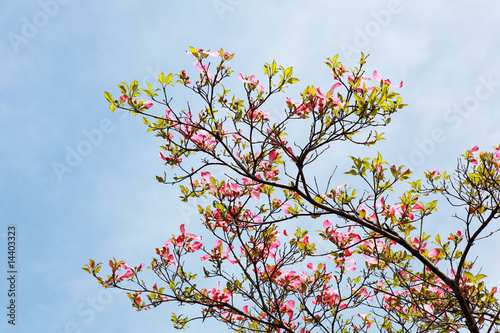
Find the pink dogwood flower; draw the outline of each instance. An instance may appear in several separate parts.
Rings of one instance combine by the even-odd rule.
[[[248,116],[252,121],[265,120],[269,120],[268,115],[269,117],[269,111],[265,110],[261,110],[253,106],[250,106],[248,112]]]
[[[433,258],[433,259],[438,257],[440,254],[440,250],[436,248],[429,250],[428,253],[429,258]]]
[[[250,76],[248,80],[243,77],[242,73],[239,73],[238,78],[243,82],[254,86],[258,88],[263,91],[265,91],[264,87],[263,86],[258,83],[260,82],[256,79],[255,75]]]
[[[494,157],[496,160],[500,160],[500,149],[496,150],[494,153]]]
[[[143,100],[142,103],[143,103],[142,105],[147,108],[149,109],[150,108],[154,105],[153,104],[151,101],[147,100]]]
[[[216,148],[217,142],[211,135],[211,134],[204,130],[200,130],[197,134],[194,134],[191,136],[191,140],[204,150],[211,151],[212,151]]]
[[[401,81],[398,85],[392,84],[390,80],[386,80],[382,79],[377,70],[376,69],[373,73],[373,79],[379,82],[383,82],[383,84],[387,84],[393,87],[400,88],[403,86],[403,81]]]
[[[194,64],[195,68],[203,75],[204,75],[205,79],[213,79],[214,77],[214,75],[209,74],[209,68],[208,64],[201,66],[198,60]]]
[[[292,207],[290,204],[285,204],[287,203],[283,204],[281,205],[283,206],[281,206],[283,210],[284,213],[287,214],[291,214],[290,210],[288,209]]]
[[[477,165],[478,164],[478,160],[474,157],[474,153],[478,151],[479,149],[479,147],[477,146],[475,146],[468,150],[467,149],[466,156],[467,158],[470,163],[473,164]]]

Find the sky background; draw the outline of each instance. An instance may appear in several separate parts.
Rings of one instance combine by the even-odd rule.
[[[281,65],[294,67],[294,76],[301,80],[295,87],[302,89],[311,84],[328,89],[333,82],[323,61],[337,53],[347,67],[355,66],[360,51],[370,55],[367,66],[368,72],[378,69],[381,75],[395,82],[404,81],[400,94],[408,105],[385,130],[387,140],[377,145],[386,160],[410,166],[418,173],[428,169],[451,170],[465,150],[475,145],[485,150],[500,143],[500,108],[497,103],[500,92],[500,26],[498,1],[295,1],[229,0],[211,1],[92,1],[50,0],[17,2],[5,0],[0,3],[2,18],[0,25],[0,159],[0,310],[0,332],[171,332],[170,313],[177,310],[175,304],[164,305],[152,311],[136,313],[125,294],[105,292],[81,267],[91,258],[101,261],[116,257],[131,263],[150,262],[155,247],[162,245],[182,223],[197,229],[198,219],[191,206],[180,206],[178,189],[158,184],[154,176],[167,170],[158,156],[160,141],[147,133],[141,119],[110,111],[102,93],[106,90],[119,97],[116,83],[137,80],[155,82],[160,72],[171,73],[186,69],[193,73],[193,58],[185,54],[188,46],[216,50],[222,48],[236,54],[232,66],[236,73],[263,75],[262,65],[275,59]],[[6,322],[7,291],[6,270],[6,242],[7,226],[17,227],[17,324],[14,328]],[[490,282],[499,285],[500,273],[495,260],[500,249],[498,238],[480,243],[478,264],[482,264]],[[332,160],[345,158],[350,151],[341,146],[330,154]],[[189,332],[216,326],[215,321],[204,324],[193,324]],[[175,97],[182,102],[188,97],[181,94]]]

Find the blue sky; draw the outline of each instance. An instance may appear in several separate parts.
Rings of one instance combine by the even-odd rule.
[[[110,112],[103,91],[118,93],[117,82],[137,80],[155,82],[160,71],[168,73],[192,68],[193,59],[184,53],[188,46],[215,50],[221,47],[236,54],[232,65],[236,72],[262,75],[262,65],[274,59],[285,66],[293,66],[299,89],[311,84],[329,88],[332,82],[323,60],[338,53],[346,65],[355,65],[359,51],[371,54],[367,69],[378,69],[382,76],[404,84],[401,95],[409,106],[397,116],[386,130],[386,140],[377,147],[388,161],[407,164],[418,172],[428,169],[452,170],[460,153],[475,145],[485,150],[500,143],[500,108],[497,102],[500,91],[500,24],[498,18],[500,3],[493,1],[422,1],[409,3],[401,1],[250,1],[246,0],[194,1],[98,1],[45,0],[20,3],[6,0],[0,4],[3,19],[0,25],[0,110],[1,152],[0,175],[0,262],[3,272],[6,264],[5,236],[9,225],[17,226],[18,304],[17,326],[13,329],[5,320],[7,282],[0,278],[0,332],[131,332],[135,331],[162,332],[171,331],[169,316],[177,308],[173,303],[148,312],[135,313],[124,294],[106,293],[80,268],[91,258],[104,261],[113,256],[132,262],[149,262],[155,248],[177,231],[180,222],[195,226],[197,219],[189,207],[180,209],[177,188],[158,185],[154,176],[163,172],[164,167],[158,156],[159,141],[147,134],[140,118]],[[500,271],[493,265],[495,253],[500,250],[499,243],[488,239],[481,246],[479,262],[491,281],[499,281]],[[331,156],[343,157],[351,152],[340,146]],[[58,172],[54,165],[67,165],[63,172]],[[189,331],[193,332],[203,326],[196,323]],[[84,153],[69,158],[76,150]]]

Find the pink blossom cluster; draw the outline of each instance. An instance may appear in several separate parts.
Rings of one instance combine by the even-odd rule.
[[[387,205],[385,202],[385,198],[382,197],[378,202],[374,208],[383,208],[381,215],[387,218],[396,217],[403,218],[407,218],[411,220],[415,219],[415,215],[412,213],[422,210],[423,208],[420,204],[416,203],[410,207],[408,207],[399,203],[394,204],[394,206]],[[367,208],[366,206],[360,205],[357,210],[364,213],[367,219],[374,221],[378,221],[378,216],[376,212],[372,209]]]
[[[294,111],[294,114],[304,119],[308,117],[310,113],[314,112],[315,110],[322,111],[328,107],[337,107],[341,104],[341,100],[334,95],[334,90],[342,84],[339,82],[333,85],[328,92],[326,96],[321,92],[320,88],[316,88],[312,87],[313,91],[309,91],[305,100],[301,103],[296,103],[293,98],[287,98],[286,102],[290,110]]]
[[[468,150],[467,149],[465,156],[469,162],[470,163],[474,165],[478,165],[478,160],[476,156],[474,154],[479,150],[479,146],[475,146]],[[498,168],[497,172],[500,172],[500,146],[497,146],[495,151],[493,154],[493,160],[496,164]]]
[[[185,248],[187,252],[196,252],[201,248],[203,244],[197,240],[201,240],[202,238],[201,236],[197,236],[193,234],[185,232],[185,225],[181,224],[180,228],[181,234],[176,237],[173,237],[165,242],[165,247],[168,247],[171,243],[175,247]]]
[[[121,268],[123,268],[127,270],[123,275],[121,275],[115,272],[114,281],[119,282],[120,282],[133,276],[134,274],[134,268],[130,267],[130,266],[123,262],[118,266]],[[139,266],[140,267],[135,269],[137,272],[137,270],[141,270],[144,266],[144,263],[143,263]],[[113,267],[111,268],[116,267],[110,259],[110,266]]]
[[[153,103],[152,102],[148,100],[144,100],[140,101],[134,98],[130,101],[136,106],[142,106],[148,109],[152,107],[153,105]],[[120,95],[120,100],[124,102],[128,101],[131,99],[126,95],[122,95],[121,97]]]
[[[370,81],[371,79],[363,76],[363,75],[356,77],[352,75],[348,75],[348,80],[356,84],[359,80],[359,82],[361,86],[357,88],[357,93],[360,94],[364,91],[368,92],[369,93],[373,91],[376,87],[375,86],[371,87],[367,87],[365,82]],[[392,84],[391,80],[386,79],[384,80],[379,74],[377,70],[376,69],[373,73],[373,79],[381,84],[380,85],[380,86],[384,85],[388,85],[392,87],[399,88],[400,88],[404,85],[402,81],[398,84]]]
[[[222,244],[223,244],[222,240],[218,239],[217,241],[216,239],[215,245],[211,252],[202,257],[201,258],[202,261],[207,260],[213,261],[216,260],[227,260],[233,264],[235,264],[239,262],[235,259],[230,258],[229,255],[230,251],[235,247],[232,245],[225,250],[223,250],[223,248]]]

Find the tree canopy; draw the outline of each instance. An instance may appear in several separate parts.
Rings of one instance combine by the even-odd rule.
[[[274,62],[265,64],[263,76],[237,74],[237,80],[228,64],[234,55],[223,50],[212,52],[190,47],[189,53],[195,58],[194,75],[183,69],[179,74],[159,74],[159,89],[147,82],[141,89],[137,81],[119,84],[120,98],[104,93],[112,111],[118,109],[142,115],[148,131],[162,139],[160,157],[170,169],[156,179],[161,183],[180,186],[181,200],[185,202],[202,197],[207,199],[207,206],[198,205],[201,225],[206,229],[202,237],[198,228],[189,231],[184,223],[161,247],[147,268],[154,274],[144,281],[145,263],[134,266],[115,259],[109,261],[110,275],[100,276],[101,264],[91,260],[83,269],[92,274],[103,287],[126,290],[133,305],[139,312],[169,302],[200,306],[200,316],[193,318],[172,314],[174,328],[185,328],[191,320],[215,318],[237,332],[457,332],[466,329],[472,332],[498,332],[500,328],[500,306],[496,297],[497,288],[485,285],[484,278],[471,255],[472,248],[498,231],[500,195],[500,145],[482,153],[476,145],[464,153],[453,172],[431,170],[418,179],[407,166],[386,162],[379,153],[369,157],[350,156],[352,166],[339,172],[334,164],[325,166],[324,158],[333,145],[342,142],[355,146],[372,146],[384,138],[377,128],[389,125],[392,116],[406,106],[397,91],[404,83],[395,84],[375,70],[370,76],[365,72],[366,56],[362,54],[356,67],[347,70],[336,55],[325,62],[333,77],[333,85],[325,89],[308,85],[297,99],[280,97],[290,85],[297,83],[292,67],[286,68]],[[194,97],[179,109],[170,95],[173,84],[185,87]],[[265,107],[271,98],[282,99],[285,111],[282,117],[271,116]],[[453,230],[439,236],[434,225],[437,219],[455,221]],[[245,92],[239,97],[227,88],[237,82],[243,86]],[[438,205],[453,210],[454,216],[437,215]],[[288,134],[292,124],[301,132]],[[194,109],[194,103],[202,102],[203,107]],[[330,175],[317,174],[327,168]]]

